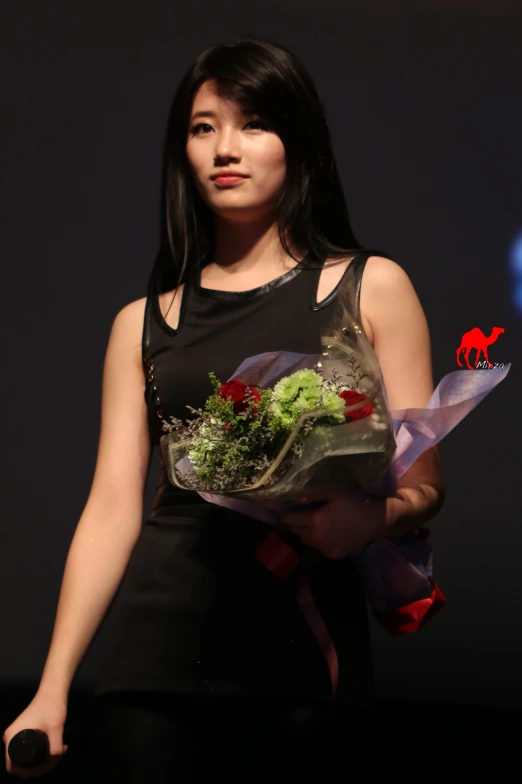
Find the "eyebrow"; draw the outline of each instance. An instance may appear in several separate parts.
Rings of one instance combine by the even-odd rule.
[[[215,117],[216,116],[215,112],[211,111],[199,111],[192,115],[190,120],[191,122],[198,117],[209,116]]]
[[[207,110],[202,110],[195,113],[191,116],[190,121],[191,122],[200,117],[215,117],[217,116],[215,112],[211,110],[205,111]],[[247,112],[243,112],[245,116],[254,115],[258,113],[254,111]]]

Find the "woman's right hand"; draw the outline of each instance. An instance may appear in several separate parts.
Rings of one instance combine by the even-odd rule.
[[[5,761],[7,772],[22,778],[32,778],[48,772],[57,767],[68,748],[63,742],[63,734],[67,713],[67,698],[59,697],[50,693],[38,691],[33,699],[25,709],[4,731],[3,738],[5,745]],[[46,761],[40,765],[32,768],[26,768],[16,765],[10,758],[8,754],[8,747],[11,740],[18,732],[27,729],[39,729],[47,735],[49,742],[49,755]]]

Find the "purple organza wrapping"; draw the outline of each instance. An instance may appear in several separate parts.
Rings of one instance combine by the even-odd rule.
[[[340,456],[343,467],[354,466],[355,483],[369,494],[384,497],[395,494],[397,482],[421,454],[440,441],[479,404],[507,375],[511,364],[502,369],[457,370],[444,376],[424,408],[390,410],[377,356],[367,339],[358,316],[358,276],[355,268],[349,267],[340,284],[333,314],[327,327],[321,330],[322,353],[315,355],[276,351],[246,358],[231,377],[267,388],[272,386],[281,378],[303,368],[311,368],[320,361],[326,378],[331,377],[332,370],[341,371],[346,388],[360,391],[371,399],[374,413],[369,417],[331,428],[328,450],[321,451],[321,436],[311,433],[302,455],[287,473],[287,477],[274,485],[274,498],[257,490],[226,495],[200,492],[201,497],[210,502],[230,508],[271,525],[278,524],[277,506],[288,500],[297,500],[304,489],[316,463],[328,455]],[[432,551],[425,538],[415,531],[404,536],[372,542],[350,557],[365,582],[369,602],[377,612],[393,611],[432,594]],[[176,437],[170,433],[161,439],[171,482],[181,487],[177,471],[191,470],[191,464],[183,450],[177,451]],[[324,481],[325,474],[318,473],[318,485]]]
[[[460,370],[452,372],[443,377],[425,407],[400,410],[390,410],[396,442],[396,449],[388,469],[377,483],[363,488],[366,492],[380,496],[393,495],[397,482],[424,451],[438,443],[482,401],[508,374],[511,362],[504,369],[486,370]],[[372,542],[360,551],[351,555],[350,559],[359,571],[365,583],[369,602],[376,611],[393,611],[405,605],[431,595],[433,587],[429,579],[432,575],[432,551],[427,541],[413,532],[400,537]],[[263,386],[269,386],[283,376],[301,367],[312,367],[319,355],[298,355],[287,352],[276,352],[272,355],[260,355],[246,359],[231,378],[258,383],[262,369]],[[242,500],[236,497],[200,492],[201,497],[209,502],[230,508],[253,518],[274,526],[278,521],[277,511],[249,500]]]

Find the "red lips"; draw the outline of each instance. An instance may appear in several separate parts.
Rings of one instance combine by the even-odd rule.
[[[212,180],[221,177],[232,177],[236,176],[243,177],[247,177],[248,175],[242,173],[234,170],[222,170],[210,176]]]

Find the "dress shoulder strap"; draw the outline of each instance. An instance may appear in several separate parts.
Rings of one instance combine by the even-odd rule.
[[[152,310],[153,304],[150,292],[147,296],[145,305],[143,326],[142,335],[142,356],[143,364],[146,366],[150,357],[151,352],[152,334]]]
[[[151,448],[158,443],[161,435],[161,422],[163,415],[158,389],[158,383],[155,366],[155,357],[162,349],[158,341],[159,330],[156,325],[154,318],[154,302],[153,295],[149,292],[146,299],[142,335],[142,360],[145,378],[144,391],[144,397],[147,408],[147,413]]]
[[[358,322],[360,322],[360,298],[361,284],[364,268],[368,259],[374,253],[370,252],[365,252],[363,253],[359,253],[350,265],[351,271],[353,278],[353,299],[352,303],[353,307],[353,312]]]
[[[361,283],[364,270],[366,263],[371,256],[379,256],[387,258],[392,258],[382,251],[377,249],[370,249],[358,254],[353,260],[348,269],[351,270],[353,277],[353,312],[359,324],[361,319],[360,308],[360,301]]]
[[[311,276],[311,308],[315,311],[323,309],[332,303],[337,297],[339,290],[349,278],[350,292],[349,296],[352,311],[359,320],[359,306],[361,281],[364,268],[367,260],[375,252],[371,251],[359,251],[347,266],[338,282],[329,294],[319,304],[316,299],[322,268],[318,266],[313,276]]]

